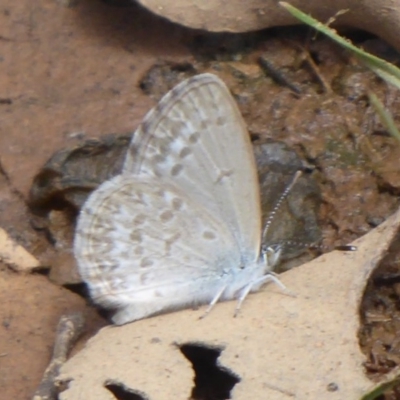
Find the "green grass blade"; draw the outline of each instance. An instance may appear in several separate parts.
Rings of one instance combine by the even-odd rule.
[[[374,93],[369,93],[368,95],[370,103],[373,105],[380,117],[382,122],[385,126],[389,133],[395,138],[400,141],[400,133],[397,127],[392,116],[385,108],[383,104],[377,97]]]
[[[386,81],[400,89],[400,69],[393,65],[355,46],[348,40],[338,35],[336,31],[313,18],[286,2],[279,2],[280,5],[296,18],[301,21],[329,37],[345,48],[351,51],[379,76]]]

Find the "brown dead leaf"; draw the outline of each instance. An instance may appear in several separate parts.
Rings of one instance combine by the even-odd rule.
[[[172,1],[168,0],[137,0],[140,4],[157,14],[174,22],[193,28],[217,32],[244,32],[278,26],[292,25],[298,23],[288,12],[279,6],[277,1],[271,0],[253,0],[249,1],[235,0],[226,1],[222,0],[211,0],[204,2],[199,2],[187,0]],[[373,0],[366,0],[361,2],[356,0],[348,0],[340,1],[330,0],[322,2],[318,1],[293,0],[289,3],[324,23],[344,10],[349,10],[341,14],[335,21],[338,25],[359,28],[371,32],[384,39],[399,50],[399,43],[398,38],[400,22],[400,7],[398,3],[390,0],[385,0],[377,2]]]
[[[400,221],[400,210],[384,223],[355,242],[357,252],[333,252],[281,275],[283,283],[296,294],[295,298],[285,295],[272,285],[267,286],[263,291],[248,298],[237,318],[232,318],[234,302],[218,304],[207,318],[199,320],[202,310],[187,310],[139,321],[120,327],[106,327],[90,340],[86,347],[64,366],[62,380],[71,380],[69,388],[60,395],[62,400],[79,399],[110,399],[110,392],[104,387],[112,382],[116,385],[155,400],[190,397],[194,376],[190,363],[180,351],[184,345],[221,353],[216,364],[240,379],[231,391],[232,399],[322,399],[357,399],[374,386],[365,376],[363,367],[364,357],[360,350],[357,335],[359,327],[359,305],[369,276],[385,254],[397,231]]]
[[[33,269],[40,267],[39,261],[25,249],[12,240],[5,230],[0,228],[0,260],[17,271],[29,271],[29,272]]]

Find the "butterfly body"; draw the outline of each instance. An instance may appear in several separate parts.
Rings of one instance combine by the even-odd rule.
[[[78,219],[74,249],[82,279],[88,284],[93,301],[105,307],[117,310],[113,318],[114,323],[121,324],[164,312],[201,304],[213,304],[217,301],[238,298],[241,302],[248,292],[257,290],[266,280],[266,275],[272,267],[260,252],[261,230],[261,212],[256,167],[248,134],[239,111],[226,86],[214,75],[204,74],[187,80],[168,93],[146,117],[134,135],[125,162],[122,174],[103,183],[87,200]]]

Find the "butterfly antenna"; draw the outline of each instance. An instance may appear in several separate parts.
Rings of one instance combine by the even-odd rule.
[[[340,251],[356,251],[357,249],[357,247],[352,245],[346,245],[330,246],[318,244],[311,244],[307,246],[307,248],[316,250],[320,250],[322,252],[327,252],[335,250]]]
[[[293,187],[296,183],[302,174],[301,170],[297,171],[293,178],[291,182],[286,188],[278,200],[268,217],[265,224],[262,236],[262,243],[266,242],[265,241],[265,238],[270,226],[272,223],[274,219],[276,214],[280,208],[284,200],[286,199]]]
[[[348,245],[328,246],[316,243],[308,243],[300,241],[286,240],[287,241],[282,241],[278,243],[269,245],[270,248],[279,247],[281,248],[285,246],[300,247],[305,249],[318,250],[325,253],[331,251],[335,250],[342,251],[356,251],[357,247],[352,245]]]

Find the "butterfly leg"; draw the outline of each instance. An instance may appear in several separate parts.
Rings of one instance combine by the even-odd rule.
[[[203,319],[212,309],[214,306],[218,301],[222,295],[226,288],[226,285],[220,289],[211,301],[208,306],[206,310],[203,315],[199,317],[199,319]]]
[[[260,286],[264,284],[269,281],[272,281],[280,287],[283,291],[287,291],[286,287],[279,279],[274,273],[269,273],[251,282],[245,286],[243,288],[240,292],[240,295],[235,309],[234,316],[235,317],[238,315],[239,311],[244,300],[250,292],[255,286]]]

